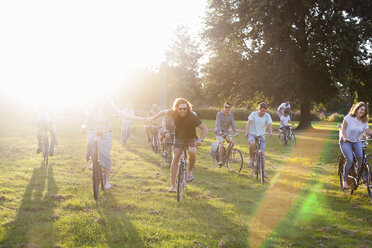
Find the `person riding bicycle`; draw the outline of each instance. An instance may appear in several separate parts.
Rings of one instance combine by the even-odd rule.
[[[164,152],[163,156],[165,156],[167,151],[168,151],[168,143],[173,142],[174,138],[175,128],[175,124],[173,119],[168,117],[169,116],[166,116],[162,118],[161,138],[161,142],[164,142]]]
[[[354,158],[353,151],[358,161],[359,168],[361,168],[362,164],[363,149],[362,142],[357,142],[362,136],[364,132],[370,136],[371,136],[372,132],[369,128],[368,123],[368,109],[367,105],[363,102],[359,102],[351,108],[347,116],[345,116],[341,127],[340,134],[339,142],[340,148],[346,160],[344,167],[343,184],[343,188],[347,189],[351,187],[347,184],[348,175]],[[364,171],[362,177],[365,181],[366,174]]]
[[[161,120],[156,120],[158,121],[151,121],[149,124],[145,125],[145,131],[148,139],[148,143],[151,143],[151,139],[152,135],[157,135],[157,136],[160,140],[160,135],[158,132],[161,127]],[[159,112],[159,107],[157,104],[153,104],[149,112],[148,117],[152,117],[153,116]]]
[[[86,118],[82,127],[82,131],[93,131],[102,132],[102,136],[98,138],[97,142],[98,148],[98,156],[99,164],[103,167],[105,176],[104,189],[110,189],[111,185],[109,181],[109,175],[111,168],[112,163],[110,158],[110,154],[112,146],[112,136],[113,138],[112,129],[110,123],[114,115],[123,118],[131,120],[148,120],[144,118],[122,112],[113,102],[106,98],[99,98],[93,106],[88,109],[86,113]],[[92,133],[88,133],[87,142],[86,160],[88,161],[93,158],[95,152],[95,140],[96,134]],[[90,165],[90,169],[92,169],[94,165]]]
[[[228,143],[232,142],[234,144],[231,136],[229,136],[229,127],[231,126],[232,129],[235,135],[238,135],[235,124],[233,115],[230,111],[232,106],[230,102],[225,102],[224,105],[224,109],[217,113],[216,118],[216,122],[215,135],[217,140],[219,144],[219,150],[218,154],[219,158],[223,158],[224,154],[224,142],[225,138]],[[220,167],[223,165],[223,161],[222,160],[217,163]]]
[[[254,157],[255,145],[256,139],[260,138],[260,148],[262,151],[262,156],[264,160],[265,165],[265,154],[266,140],[264,136],[267,128],[268,128],[270,137],[272,134],[272,120],[270,114],[266,112],[268,108],[268,106],[265,102],[261,102],[258,107],[258,111],[255,111],[250,114],[248,118],[248,122],[246,126],[245,136],[248,137],[250,157],[249,166],[252,167],[254,166]],[[268,177],[266,172],[264,168],[264,177],[268,179]],[[255,177],[255,172],[253,169],[253,174]]]
[[[36,123],[37,129],[37,137],[38,147],[36,153],[38,154],[42,152],[42,133],[45,131],[50,133],[51,139],[48,156],[53,156],[54,154],[54,146],[58,144],[56,133],[56,128],[53,121],[54,116],[53,115],[53,111],[48,107],[43,105],[38,108],[37,113],[38,115],[38,119]]]
[[[287,140],[290,136],[290,128],[289,124],[293,125],[291,121],[291,119],[289,115],[289,111],[285,109],[284,114],[281,118],[280,116],[280,128],[284,134],[284,137],[287,137]]]
[[[126,130],[126,136],[129,141],[130,135],[130,127],[132,123],[132,120],[129,120],[124,118],[123,120],[122,118],[122,131]],[[135,111],[133,109],[133,104],[132,102],[128,102],[126,108],[123,109],[122,112],[133,116],[134,114],[135,116]]]
[[[154,120],[158,118],[162,117],[166,115],[170,118],[174,120],[175,126],[175,141],[174,154],[170,170],[171,174],[171,186],[169,190],[170,193],[176,193],[175,186],[176,177],[178,169],[178,164],[182,153],[183,147],[188,146],[189,156],[189,166],[187,178],[187,181],[190,182],[193,180],[193,175],[192,170],[194,166],[196,161],[196,157],[197,147],[201,145],[208,131],[206,126],[196,115],[192,113],[192,106],[190,102],[183,98],[178,98],[174,101],[172,109],[164,110],[160,112],[154,116],[149,119]],[[196,132],[196,127],[200,128],[202,131],[200,138],[198,139]]]
[[[287,110],[289,114],[291,111],[291,107],[289,103],[289,100],[286,100],[284,103],[280,104],[280,105],[277,110],[277,111],[279,118],[279,119],[284,115],[284,111]]]

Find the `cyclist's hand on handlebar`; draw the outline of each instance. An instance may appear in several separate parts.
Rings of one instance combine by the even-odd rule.
[[[197,140],[196,142],[195,140],[194,146],[198,147],[203,143],[199,140]]]

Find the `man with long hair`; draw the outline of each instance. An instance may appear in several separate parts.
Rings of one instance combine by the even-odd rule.
[[[183,147],[187,147],[189,152],[189,168],[187,177],[187,181],[190,182],[193,180],[193,175],[192,170],[194,166],[196,161],[196,157],[197,147],[201,145],[208,131],[206,126],[192,111],[192,106],[190,102],[183,98],[178,98],[174,101],[172,109],[164,110],[150,118],[150,121],[157,119],[166,115],[170,118],[174,120],[175,126],[175,143],[174,154],[170,170],[171,174],[171,186],[169,190],[170,193],[176,193],[175,184],[178,167],[179,160],[182,152]],[[200,128],[202,131],[200,138],[198,139],[196,132],[196,127]]]

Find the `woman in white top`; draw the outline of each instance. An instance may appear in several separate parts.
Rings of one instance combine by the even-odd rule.
[[[346,159],[346,162],[344,168],[344,172],[343,179],[344,177],[343,188],[351,188],[347,184],[347,180],[350,169],[353,162],[353,148],[358,161],[359,167],[360,168],[362,164],[362,142],[351,143],[360,139],[364,132],[371,136],[372,133],[368,125],[368,110],[367,106],[364,102],[360,102],[352,107],[348,115],[344,119],[341,130],[340,135],[340,147],[342,152]],[[366,174],[363,171],[363,180]]]

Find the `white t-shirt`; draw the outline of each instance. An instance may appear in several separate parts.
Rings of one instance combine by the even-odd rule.
[[[125,108],[121,111],[124,113],[129,114],[134,116],[135,114],[134,110],[132,109]],[[122,119],[122,123],[125,124],[131,124],[132,122],[132,120],[124,119]]]
[[[352,141],[356,141],[356,140],[360,139],[364,131],[369,128],[368,123],[369,122],[363,122],[356,119],[358,118],[352,116],[348,114],[348,115],[344,117],[344,119],[347,123],[346,132],[346,138]],[[341,127],[340,133],[340,137],[343,138],[342,132],[342,128]]]
[[[271,116],[266,112],[261,118],[258,114],[258,111],[254,111],[249,115],[248,120],[252,120],[252,124],[250,126],[249,134],[256,136],[262,136],[265,134],[266,130],[266,126],[272,123],[272,121]]]
[[[284,123],[284,126],[288,126],[289,121],[291,120],[289,115],[288,114],[286,118],[283,114],[283,117],[282,115],[280,119],[283,123],[283,124],[281,123],[280,122],[280,127],[284,127],[283,126]]]
[[[282,105],[281,103],[277,110],[278,111],[280,111],[281,107],[283,112],[285,111],[283,110],[290,109],[290,104],[286,105],[286,103],[282,103]]]

